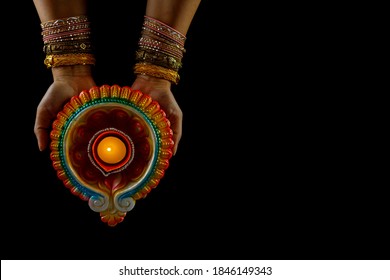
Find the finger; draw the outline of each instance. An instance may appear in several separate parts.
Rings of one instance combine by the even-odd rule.
[[[47,148],[49,140],[49,131],[46,129],[42,128],[38,128],[35,132],[38,143],[38,147],[40,151],[44,151]]]
[[[175,155],[178,149],[178,147],[182,134],[182,125],[180,119],[173,119],[171,123],[171,127],[173,131],[173,140],[174,144],[173,149],[173,155]]]
[[[50,131],[52,119],[52,114],[44,110],[42,110],[38,109],[37,112],[34,129],[34,132],[37,139],[38,145],[39,150],[42,151],[46,149],[48,145],[49,141]]]

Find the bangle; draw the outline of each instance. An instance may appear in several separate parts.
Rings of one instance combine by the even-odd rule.
[[[177,85],[180,79],[178,72],[167,68],[147,63],[136,63],[134,67],[134,73],[137,74],[147,75],[150,76],[167,80]]]
[[[77,15],[79,16],[75,16],[57,19],[49,20],[45,22],[42,22],[40,25],[43,31],[48,29],[49,28],[65,26],[75,24],[83,23],[88,22],[88,17],[85,15]]]
[[[72,42],[74,41],[66,42],[61,42],[44,44],[43,50],[46,55],[64,54],[79,53],[86,53],[91,54],[93,50],[92,47],[93,49],[92,43],[88,40],[79,40],[79,41]]]
[[[83,65],[95,65],[95,58],[93,54],[88,54],[78,53],[77,54],[73,54],[51,55],[46,55],[46,58],[44,59],[44,63],[47,67],[48,68],[62,66]]]
[[[182,67],[182,65],[181,61],[172,56],[166,55],[158,52],[154,52],[140,49],[136,51],[136,57],[135,55],[136,62],[141,62],[148,63],[164,67],[172,70],[177,71]]]

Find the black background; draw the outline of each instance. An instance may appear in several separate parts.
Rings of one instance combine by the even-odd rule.
[[[386,211],[381,187],[363,166],[360,140],[350,136],[359,120],[349,115],[347,99],[335,84],[334,68],[329,69],[330,43],[323,25],[313,22],[319,9],[314,9],[312,16],[302,13],[300,7],[283,4],[261,4],[255,9],[245,4],[240,5],[203,0],[188,32],[180,84],[172,89],[184,113],[183,134],[177,155],[171,159],[170,165],[159,185],[128,214],[123,222],[112,228],[100,221],[99,214],[91,211],[87,203],[72,195],[57,178],[49,157],[49,151],[39,152],[33,130],[36,107],[51,82],[51,73],[44,65],[39,20],[32,1],[10,9],[19,15],[8,22],[7,34],[3,40],[4,51],[2,109],[3,126],[2,237],[1,257],[5,259],[363,259],[389,258],[383,252],[389,246],[384,218]],[[95,37],[97,62],[94,70],[97,84],[130,85],[133,79],[132,66],[146,1],[113,1],[95,1],[90,7]]]

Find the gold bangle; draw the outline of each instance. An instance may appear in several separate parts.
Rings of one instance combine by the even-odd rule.
[[[146,75],[167,80],[177,85],[180,79],[178,72],[167,68],[147,63],[136,63],[134,67],[134,72],[135,74],[139,74]]]
[[[81,40],[78,42],[60,42],[56,43],[44,44],[43,51],[46,55],[52,55],[69,54],[73,53],[74,54],[80,53],[90,54],[93,50],[93,48],[92,43],[88,40]]]
[[[182,65],[181,61],[172,56],[169,56],[161,53],[149,51],[147,50],[140,49],[136,51],[136,55],[135,58],[136,62],[141,62],[148,63],[156,65],[170,69],[177,72],[182,66]]]
[[[96,60],[93,54],[83,53],[77,53],[73,54],[51,55],[47,55],[45,59],[44,58],[44,63],[47,67],[48,68],[61,66],[82,65],[95,65]]]

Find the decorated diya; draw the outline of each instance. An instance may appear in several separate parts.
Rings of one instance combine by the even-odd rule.
[[[127,213],[133,209],[137,200],[145,198],[150,191],[158,185],[169,165],[169,161],[172,156],[173,142],[173,133],[165,113],[160,107],[157,101],[140,91],[125,87],[105,85],[82,91],[79,95],[73,97],[65,105],[53,123],[51,134],[50,157],[57,176],[72,193],[88,203],[91,210],[100,213],[101,220],[110,226],[114,226],[123,221]]]

